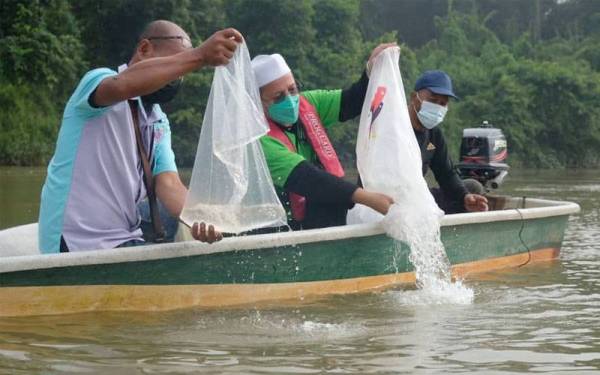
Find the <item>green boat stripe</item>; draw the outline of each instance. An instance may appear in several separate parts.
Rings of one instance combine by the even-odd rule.
[[[383,234],[365,237],[310,243],[293,246],[251,250],[244,250],[152,260],[64,267],[0,273],[0,287],[15,286],[111,285],[174,285],[272,283],[282,283],[333,280],[407,272],[413,269],[408,260],[409,250],[406,245],[397,246],[396,242]],[[517,254],[536,249],[560,247],[567,222],[567,215],[520,221],[509,221],[442,227],[442,239],[451,263],[456,264]]]

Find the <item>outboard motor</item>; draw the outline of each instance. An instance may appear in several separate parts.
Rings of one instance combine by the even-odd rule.
[[[495,128],[487,121],[483,121],[481,127],[464,129],[463,134],[460,151],[460,162],[456,165],[461,179],[474,179],[489,190],[489,187],[496,189],[500,186],[508,173],[509,167],[506,163],[507,155],[507,141],[501,129]]]

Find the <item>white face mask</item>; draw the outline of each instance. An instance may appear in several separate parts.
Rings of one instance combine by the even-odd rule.
[[[421,108],[417,114],[418,118],[423,126],[428,129],[432,129],[441,123],[444,119],[448,109],[446,106],[439,105],[431,102],[421,100],[417,93],[417,97],[419,101],[421,101]]]

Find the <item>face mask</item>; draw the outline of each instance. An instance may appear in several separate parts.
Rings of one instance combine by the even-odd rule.
[[[417,116],[423,126],[428,129],[432,129],[442,122],[447,112],[447,107],[426,101],[422,101],[417,94],[417,98],[421,101],[421,108],[417,114]]]
[[[182,76],[180,78],[170,82],[158,90],[152,93],[145,95],[141,97],[144,104],[162,104],[166,103],[170,101],[175,97],[179,90],[183,80]]]
[[[276,103],[271,104],[268,108],[268,114],[271,119],[278,123],[282,125],[286,125],[290,126],[296,123],[298,118],[299,110],[299,95],[288,95],[282,100]]]

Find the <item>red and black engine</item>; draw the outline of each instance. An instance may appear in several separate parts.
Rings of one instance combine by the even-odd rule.
[[[463,130],[463,134],[460,151],[460,162],[456,165],[461,179],[473,179],[479,182],[487,189],[490,187],[496,189],[500,186],[508,173],[509,166],[505,163],[508,155],[506,139],[501,129],[495,128],[485,120],[478,128],[468,128]]]

